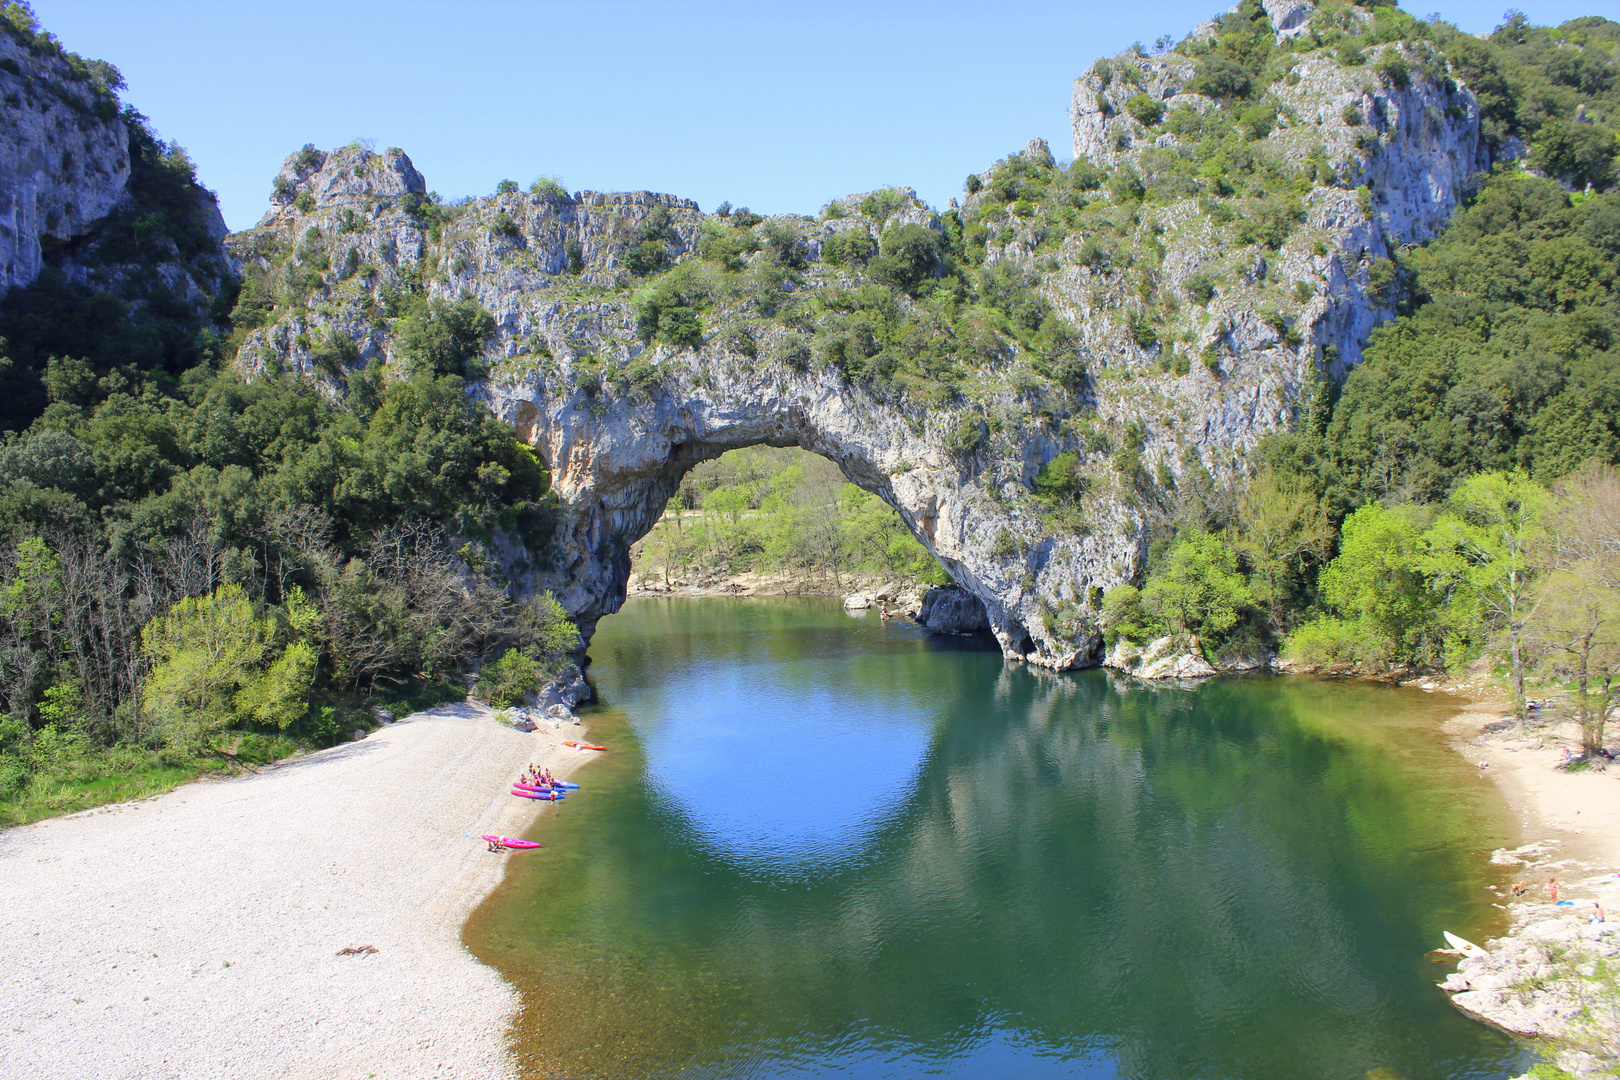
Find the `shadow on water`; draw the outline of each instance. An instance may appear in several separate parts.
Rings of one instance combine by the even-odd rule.
[[[1275,1077],[1504,1077],[1524,1057],[1508,1040],[1460,1017],[1432,984],[1444,971],[1423,958],[1444,928],[1483,935],[1493,930],[1484,851],[1503,842],[1508,825],[1493,791],[1433,733],[1445,707],[1422,693],[1303,679],[1220,679],[1192,688],[1135,686],[1099,671],[1053,676],[1006,664],[984,643],[931,639],[910,628],[847,615],[828,601],[690,600],[634,602],[599,628],[593,669],[604,702],[590,716],[592,734],[615,748],[580,777],[585,788],[536,830],[549,845],[542,857],[520,862],[467,928],[468,945],[522,989],[526,1007],[514,1035],[521,1060],[537,1075],[627,1077]]]

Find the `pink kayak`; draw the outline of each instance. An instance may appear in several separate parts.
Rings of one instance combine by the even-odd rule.
[[[559,801],[562,797],[559,793],[548,791],[543,792],[527,790],[514,787],[510,793],[515,796],[548,801]]]
[[[540,843],[515,838],[489,835],[484,835],[482,838],[491,843],[514,849],[532,849],[542,847]]]
[[[520,780],[513,782],[513,787],[533,791],[539,791],[544,792],[558,790],[557,788],[551,785],[543,784],[538,784]]]

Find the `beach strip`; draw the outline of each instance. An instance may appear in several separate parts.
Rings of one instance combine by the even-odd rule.
[[[519,732],[474,705],[452,705],[414,715],[357,741],[277,764],[255,775],[195,782],[153,799],[106,807],[0,832],[0,1074],[11,1080],[89,1076],[101,1078],[497,1078],[515,1075],[505,1044],[519,996],[493,970],[476,961],[461,943],[462,926],[472,909],[499,884],[509,858],[545,858],[545,851],[489,854],[481,834],[518,835],[551,805],[512,797],[509,783],[530,762],[563,776],[592,756],[560,745],[583,730]]]

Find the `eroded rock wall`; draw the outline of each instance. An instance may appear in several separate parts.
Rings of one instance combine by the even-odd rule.
[[[33,282],[45,267],[47,251],[61,250],[85,238],[124,196],[131,169],[128,131],[107,97],[73,72],[61,56],[48,52],[36,54],[8,32],[0,32],[0,201],[0,290]]]

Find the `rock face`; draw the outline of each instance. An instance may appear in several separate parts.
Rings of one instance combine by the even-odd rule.
[[[1201,678],[1217,674],[1217,669],[1207,661],[1196,648],[1179,646],[1171,636],[1165,636],[1149,643],[1139,650],[1132,644],[1121,640],[1108,654],[1102,663],[1106,666],[1145,679],[1178,679]]]
[[[46,252],[62,250],[84,239],[124,196],[130,173],[129,135],[113,99],[79,74],[57,52],[32,50],[9,31],[0,31],[0,182],[0,290],[31,283],[46,266]]]
[[[836,462],[851,481],[883,498],[966,592],[977,598],[1005,656],[1059,669],[1100,661],[1101,594],[1140,573],[1153,495],[1196,480],[1240,480],[1258,440],[1293,423],[1318,383],[1357,361],[1366,333],[1394,302],[1380,261],[1397,245],[1424,241],[1443,225],[1486,162],[1472,93],[1415,57],[1403,86],[1381,83],[1371,64],[1348,69],[1322,50],[1294,55],[1294,73],[1273,88],[1285,108],[1251,150],[1310,186],[1273,237],[1244,236],[1244,205],[1216,213],[1194,195],[1137,202],[1110,256],[1082,231],[1055,238],[1017,205],[987,202],[1006,169],[1052,170],[1051,151],[1039,141],[987,173],[961,209],[942,218],[903,189],[879,213],[863,195],[834,201],[819,220],[781,215],[748,225],[762,250],[739,261],[765,281],[772,249],[798,267],[793,290],[838,290],[850,280],[820,255],[835,233],[905,223],[943,233],[982,209],[985,266],[1015,268],[1074,326],[1090,377],[1080,389],[1038,377],[1018,359],[975,366],[950,399],[932,402],[885,393],[815,357],[806,327],[774,319],[747,295],[704,310],[701,339],[676,348],[638,333],[637,253],[651,241],[676,262],[694,253],[711,218],[690,201],[662,195],[506,191],[448,206],[423,203],[424,181],[403,153],[355,147],[295,154],[280,173],[274,205],[257,228],[230,239],[247,282],[298,281],[299,299],[249,335],[235,362],[247,374],[270,369],[306,371],[336,389],[342,372],[372,361],[403,365],[389,305],[414,288],[437,300],[476,299],[496,322],[473,391],[548,463],[561,504],[546,552],[529,551],[515,536],[495,536],[490,547],[516,585],[553,590],[587,635],[624,601],[632,544],[653,527],[687,469],[729,450],[756,444],[802,447]],[[1136,93],[1197,114],[1218,108],[1210,98],[1184,92],[1198,64],[1177,54],[1106,61],[1075,83],[1075,151],[1101,167],[1127,166],[1154,183],[1156,163],[1178,138],[1168,124],[1150,127],[1117,107]],[[1038,473],[1061,454],[1074,454],[1085,491],[1081,519],[1061,523],[1033,491]],[[1296,0],[1269,6],[1280,36],[1305,32],[1315,9]]]
[[[125,121],[111,80],[121,85],[112,67],[66,54],[52,39],[20,31],[9,22],[0,21],[0,268],[0,291],[33,283],[48,267],[60,272],[66,280],[141,303],[181,304],[201,311],[236,272],[220,246],[228,232],[212,193],[189,181],[172,194],[178,205],[163,206],[164,215],[193,232],[183,252],[171,237],[141,226],[140,217],[152,208],[140,202],[136,138],[152,159],[182,153],[152,137],[139,118]]]
[[[959,588],[938,588],[927,591],[916,620],[934,632],[956,634],[983,633],[991,628],[983,603],[975,596]]]

